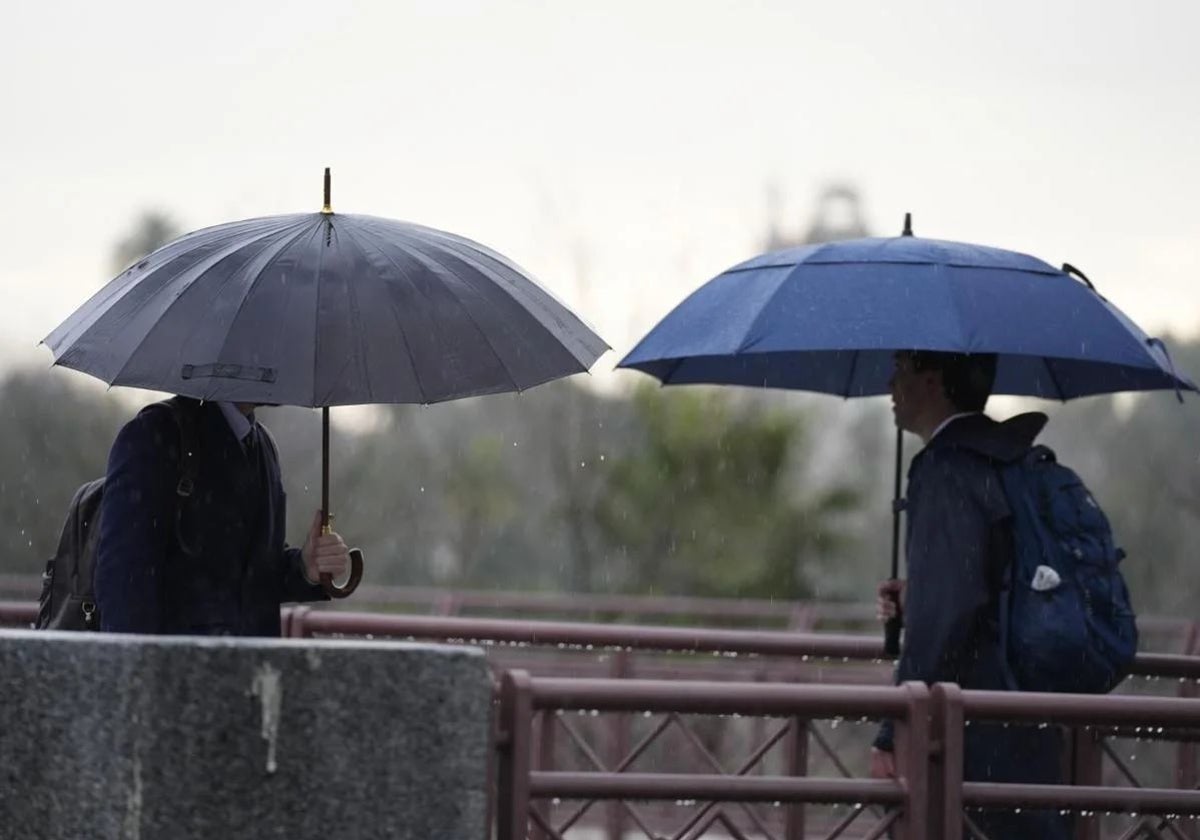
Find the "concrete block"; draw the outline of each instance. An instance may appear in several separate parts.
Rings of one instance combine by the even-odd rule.
[[[456,838],[484,840],[491,692],[485,659],[479,649],[391,642],[133,636],[0,630],[0,838],[161,840],[260,838]]]

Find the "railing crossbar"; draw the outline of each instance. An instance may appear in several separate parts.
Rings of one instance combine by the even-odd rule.
[[[710,774],[673,774],[639,773],[608,774],[561,771],[532,771],[529,775],[530,797],[573,799],[694,800],[729,802],[796,802],[834,804],[902,804],[905,798],[905,789],[896,781],[810,777],[761,776],[734,776]]]
[[[963,782],[962,787],[962,802],[967,807],[992,807],[1072,810],[1107,813],[1149,813],[1165,815],[1200,815],[1200,792],[1166,788],[1121,788],[1094,786],[1022,784],[983,782]]]

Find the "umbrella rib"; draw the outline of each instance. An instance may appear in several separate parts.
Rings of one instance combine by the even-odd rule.
[[[1043,363],[1050,377],[1051,382],[1058,393],[1059,400],[1065,403],[1067,400],[1065,393],[1055,374],[1048,357],[1041,357]]]
[[[110,384],[117,382],[124,373],[140,349],[153,332],[155,328],[178,303],[185,296],[182,292],[176,299],[171,302],[154,323],[131,350],[125,362],[113,377]],[[222,261],[234,255],[247,246],[258,243],[281,231],[271,231],[257,238],[241,243],[199,274],[186,288],[190,288],[194,285],[210,270]],[[245,298],[239,306],[238,310],[239,314]],[[236,321],[237,314],[236,312],[231,322]],[[201,325],[197,325],[196,329],[199,329]]]
[[[852,355],[851,362],[844,389],[842,394],[844,398],[849,398],[854,375],[856,371],[861,350],[854,350]]]
[[[320,322],[322,269],[324,264],[324,248],[318,248],[318,261],[315,279],[315,293],[313,315],[313,331],[312,390],[312,395],[314,406],[325,402],[324,396],[318,400],[317,389],[317,377],[321,354],[320,348],[321,344]],[[332,222],[328,216],[322,216],[322,224],[330,226],[330,233],[332,233]],[[322,225],[318,224],[314,230],[314,234],[318,233]]]

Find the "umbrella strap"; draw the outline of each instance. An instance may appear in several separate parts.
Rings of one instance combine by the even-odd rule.
[[[1169,352],[1164,342],[1160,339],[1156,337],[1146,338],[1147,345],[1152,346],[1157,346],[1162,352],[1166,359],[1173,382],[1175,392],[1178,402],[1183,403],[1182,391],[1179,382],[1179,377]]]

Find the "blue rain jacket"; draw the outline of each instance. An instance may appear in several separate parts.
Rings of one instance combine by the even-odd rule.
[[[981,413],[952,420],[913,460],[908,473],[906,554],[907,582],[904,606],[905,638],[896,673],[896,681],[953,682],[967,689],[1005,690],[1006,686],[999,634],[999,593],[1004,567],[1012,558],[1011,514],[995,465],[1014,461],[1027,451],[1047,419],[1041,414],[1024,414],[999,424]],[[973,724],[967,729],[964,762],[966,779],[976,781],[1052,783],[1060,782],[1061,736],[1057,730]],[[1055,813],[995,813],[975,813],[971,818],[991,837],[1036,837],[1051,840],[1068,836],[1067,821]],[[892,749],[892,726],[885,722],[874,745],[882,749]]]

